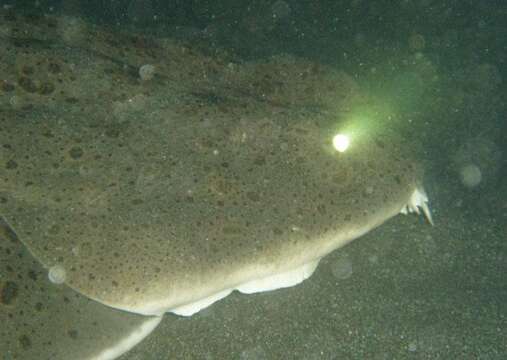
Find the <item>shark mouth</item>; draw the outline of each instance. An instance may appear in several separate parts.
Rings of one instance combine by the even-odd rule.
[[[434,224],[431,212],[428,205],[429,201],[428,197],[425,191],[422,187],[417,187],[414,191],[410,197],[409,201],[400,211],[401,214],[415,213],[419,215],[422,212],[430,224],[433,226]]]

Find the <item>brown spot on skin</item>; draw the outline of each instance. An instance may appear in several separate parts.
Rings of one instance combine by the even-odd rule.
[[[22,67],[21,71],[23,74],[28,76],[29,75],[33,75],[35,71],[34,71],[33,67],[26,65]]]
[[[4,80],[4,81],[1,82],[1,89],[5,92],[10,92],[14,90],[15,88],[16,87],[12,84]]]
[[[236,235],[241,233],[241,229],[239,227],[232,225],[228,226],[224,226],[224,227],[222,230],[224,235]]]
[[[35,271],[31,270],[28,272],[28,276],[31,280],[36,281],[37,279],[37,273]]]
[[[282,235],[283,233],[284,232],[280,229],[275,227],[273,230],[273,233],[276,235]]]
[[[76,160],[82,157],[84,153],[82,149],[78,147],[72,147],[74,148],[70,149],[69,154],[72,159]]]
[[[48,230],[48,233],[51,235],[57,235],[60,231],[60,227],[56,224],[52,225]]]
[[[112,138],[118,138],[120,134],[120,131],[116,128],[110,128],[106,130],[105,133],[106,136]]]
[[[254,192],[249,192],[246,194],[248,199],[252,201],[255,201],[256,202],[260,200],[260,197],[258,193]]]
[[[264,157],[258,157],[254,160],[254,164],[257,166],[262,166],[266,164],[266,161]]]
[[[61,68],[59,64],[55,63],[49,63],[48,66],[48,71],[53,74],[57,74],[61,72]]]
[[[76,340],[78,337],[78,331],[74,329],[72,329],[68,331],[68,334],[71,339]]]
[[[0,290],[0,303],[4,305],[11,305],[16,299],[19,293],[18,286],[15,282],[10,281],[6,281],[2,286]]]
[[[23,335],[19,337],[19,342],[23,350],[28,350],[31,346],[32,344],[30,339],[27,335]]]
[[[55,88],[55,86],[51,83],[47,82],[41,84],[38,90],[38,93],[42,95],[48,95],[54,92]]]
[[[38,90],[38,88],[35,82],[31,79],[27,77],[20,77],[18,80],[18,84],[27,92],[32,93],[36,93]]]
[[[77,98],[73,97],[69,97],[65,99],[66,102],[70,104],[74,104],[79,102],[79,100]]]
[[[18,165],[16,161],[11,159],[12,160],[8,160],[6,164],[6,169],[10,170],[15,169],[19,166]]]

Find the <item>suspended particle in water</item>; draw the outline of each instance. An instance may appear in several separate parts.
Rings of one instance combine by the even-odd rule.
[[[468,165],[462,167],[460,171],[460,175],[461,181],[465,187],[469,188],[473,188],[477,186],[481,183],[482,179],[482,173],[480,169],[477,165],[473,164],[466,164]]]
[[[66,271],[63,266],[59,265],[55,265],[50,268],[48,273],[48,277],[51,282],[55,284],[61,284],[65,282],[66,278]]]
[[[148,81],[153,79],[155,75],[156,69],[154,65],[148,64],[144,64],[146,65],[142,65],[139,69],[139,76],[142,81]]]
[[[351,259],[350,260],[348,256],[342,255],[344,256],[341,256],[337,259],[331,264],[331,271],[335,278],[339,280],[344,280],[349,278],[353,273],[353,265]]]

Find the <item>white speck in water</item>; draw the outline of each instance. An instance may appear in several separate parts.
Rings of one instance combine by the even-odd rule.
[[[332,273],[337,279],[342,280],[349,278],[352,275],[353,271],[352,261],[350,260],[348,256],[341,256],[331,264],[331,271]]]
[[[482,180],[482,174],[481,170],[477,165],[473,164],[469,164],[461,168],[460,173],[461,180],[464,186],[468,188],[473,188],[479,185]]]
[[[74,256],[79,256],[79,254],[80,250],[78,246],[73,246],[75,247],[72,247],[71,251]]]
[[[408,344],[408,351],[413,352],[417,351],[417,345],[415,341],[413,341]]]
[[[48,277],[51,282],[55,284],[61,284],[65,282],[66,278],[66,271],[63,266],[59,265],[55,265],[50,268],[48,273]]]
[[[372,255],[368,257],[369,262],[372,264],[377,264],[379,259],[378,260],[378,256],[376,255]]]
[[[148,81],[153,79],[155,75],[156,69],[154,65],[148,64],[144,64],[146,65],[142,65],[139,69],[139,76],[142,81]]]

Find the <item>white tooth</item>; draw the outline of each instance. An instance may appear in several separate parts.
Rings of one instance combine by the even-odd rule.
[[[404,214],[411,213],[415,213],[419,215],[421,212],[421,210],[431,225],[435,225],[432,218],[431,212],[428,205],[428,198],[423,188],[416,188],[412,194],[408,203],[399,211]]]
[[[423,201],[423,202],[421,205],[421,207],[423,211],[425,216],[432,226],[434,226],[434,222],[433,221],[431,212],[427,203],[427,201]]]

